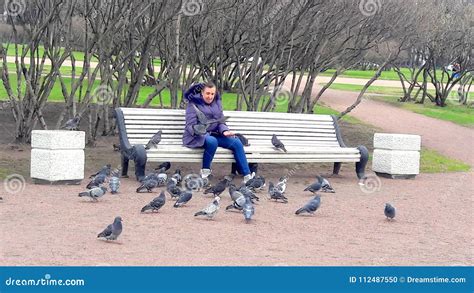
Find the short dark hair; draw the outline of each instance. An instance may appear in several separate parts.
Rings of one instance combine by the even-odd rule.
[[[215,83],[211,81],[208,81],[204,83],[204,88],[216,88],[216,87]]]

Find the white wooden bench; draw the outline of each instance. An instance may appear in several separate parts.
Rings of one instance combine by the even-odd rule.
[[[368,151],[363,145],[355,148],[346,147],[341,136],[335,116],[325,115],[261,112],[224,111],[224,115],[229,117],[226,123],[232,131],[242,134],[248,138],[250,146],[244,147],[249,163],[298,163],[321,162],[334,162],[334,174],[338,173],[342,163],[351,162],[356,162],[356,172],[359,179],[364,177],[364,172],[368,157]],[[122,152],[122,175],[126,176],[128,168],[128,159],[134,159],[137,179],[143,176],[146,161],[161,162],[202,162],[203,149],[193,149],[182,146],[182,139],[185,123],[185,110],[173,109],[117,108],[115,112],[120,139],[121,149],[130,151]],[[232,151],[219,147],[212,162],[234,162]],[[162,139],[156,148],[145,150],[144,146],[160,128],[162,132]],[[285,145],[287,153],[275,149],[271,143],[271,137],[275,133]]]

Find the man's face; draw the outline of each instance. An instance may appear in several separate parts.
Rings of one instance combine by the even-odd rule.
[[[202,92],[202,94],[204,101],[208,104],[212,103],[213,99],[214,100],[216,93],[216,89],[215,87],[209,88],[210,87],[205,87]]]

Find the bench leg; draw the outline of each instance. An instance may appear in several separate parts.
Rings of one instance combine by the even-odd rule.
[[[358,179],[362,179],[366,178],[365,173],[365,169],[369,158],[369,154],[367,149],[366,147],[361,145],[356,148],[360,151],[360,161],[356,163],[355,168],[356,166],[356,172]]]
[[[135,169],[136,180],[141,181],[145,176],[145,171],[147,159],[147,156],[146,151],[143,145],[135,145],[134,147],[135,149],[134,155]]]
[[[342,162],[335,162],[334,164],[333,171],[333,175],[338,175],[342,164],[340,163]]]

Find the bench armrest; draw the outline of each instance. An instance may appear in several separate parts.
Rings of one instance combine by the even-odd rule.
[[[132,147],[128,139],[128,138],[126,130],[124,116],[121,108],[116,108],[114,112],[115,112],[116,124],[118,128],[120,147],[123,150],[128,150]]]
[[[347,147],[343,140],[340,130],[338,125],[337,118],[335,115],[329,115],[332,117],[333,121],[333,123],[335,130],[336,137],[340,146],[341,147],[345,148]]]

